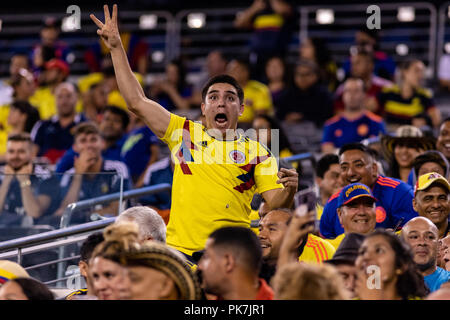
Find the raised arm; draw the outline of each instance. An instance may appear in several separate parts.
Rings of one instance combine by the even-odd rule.
[[[133,73],[130,67],[127,56],[121,41],[117,23],[117,5],[114,3],[112,15],[111,17],[108,6],[104,5],[105,22],[103,23],[92,14],[90,16],[98,27],[97,33],[102,39],[105,44],[110,50],[117,81],[120,92],[125,100],[130,111],[135,114],[144,121],[149,128],[159,137],[163,137],[168,127],[170,120],[170,113],[164,108],[156,102],[149,99],[145,96],[144,91]]]

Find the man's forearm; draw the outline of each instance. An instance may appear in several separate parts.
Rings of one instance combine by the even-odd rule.
[[[11,180],[5,177],[0,187],[0,214],[1,214],[8,191],[10,186]]]
[[[22,203],[26,213],[26,215],[30,216],[33,218],[39,218],[41,215],[43,210],[42,209],[40,204],[37,200],[34,195],[31,187],[31,183],[27,184],[21,185],[21,189]]]
[[[268,203],[271,209],[272,210],[278,208],[291,208],[293,204],[294,193],[293,193],[286,188],[282,188],[284,189],[278,189],[276,195],[277,196],[272,197],[269,203]]]

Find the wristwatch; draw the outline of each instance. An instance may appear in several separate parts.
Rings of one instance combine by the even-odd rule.
[[[20,183],[20,187],[23,188],[31,185],[31,181],[29,179]]]

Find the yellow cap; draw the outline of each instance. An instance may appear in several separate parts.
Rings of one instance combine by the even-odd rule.
[[[448,180],[438,173],[434,172],[430,172],[432,173],[427,173],[419,177],[416,183],[414,191],[415,195],[417,191],[421,191],[426,189],[435,183],[439,183],[441,185],[446,188],[446,189],[450,194],[450,185],[448,181]]]

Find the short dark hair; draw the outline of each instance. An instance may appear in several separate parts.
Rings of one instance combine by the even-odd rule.
[[[219,247],[230,248],[234,253],[239,254],[242,259],[247,270],[259,274],[262,262],[262,249],[259,240],[256,235],[251,229],[243,227],[223,227],[213,232],[209,237],[209,238],[214,240],[213,247]]]
[[[88,121],[87,122],[83,122],[77,125],[73,128],[72,127],[71,131],[74,137],[74,141],[79,135],[84,134],[95,134],[100,135],[100,132],[98,127],[95,123]]]
[[[442,168],[445,173],[446,176],[447,174],[449,169],[449,165],[446,159],[445,158],[439,151],[435,150],[431,150],[421,154],[414,159],[412,166],[413,166],[416,177],[418,177],[419,171],[423,164],[427,163],[428,162],[432,162],[437,164],[442,167]]]
[[[19,277],[9,281],[13,281],[19,285],[25,295],[30,300],[53,300],[56,298],[52,292],[45,284],[38,280],[33,278],[29,278]]]
[[[32,142],[32,140],[30,134],[25,132],[20,133],[9,135],[7,141],[23,142],[27,142],[31,144]]]
[[[208,91],[211,86],[217,83],[226,83],[231,85],[236,89],[239,100],[241,104],[243,103],[244,99],[244,93],[242,88],[234,77],[224,74],[210,78],[208,81],[205,85],[202,90],[202,100],[204,103]]]
[[[323,178],[325,174],[329,169],[331,165],[335,164],[339,164],[339,158],[337,155],[333,154],[326,154],[320,158],[317,162],[316,167],[316,175],[321,178]]]
[[[97,245],[104,241],[104,237],[102,232],[95,232],[87,237],[85,241],[82,244],[80,248],[80,260],[86,262],[87,264],[91,257],[92,253]]]
[[[103,114],[108,111],[112,113],[113,114],[120,116],[122,121],[122,127],[125,131],[126,130],[128,126],[130,121],[128,113],[123,109],[117,106],[111,105],[107,105],[103,110]]]
[[[16,109],[22,113],[22,114],[26,114],[27,116],[24,127],[24,131],[27,132],[31,132],[32,129],[36,122],[40,120],[40,118],[39,111],[28,102],[26,101],[17,100],[12,103],[10,107]]]
[[[369,156],[373,158],[374,155],[370,148],[361,143],[350,143],[343,145],[339,150],[339,156],[342,156],[343,153],[350,150],[357,150],[361,151],[365,153]]]

